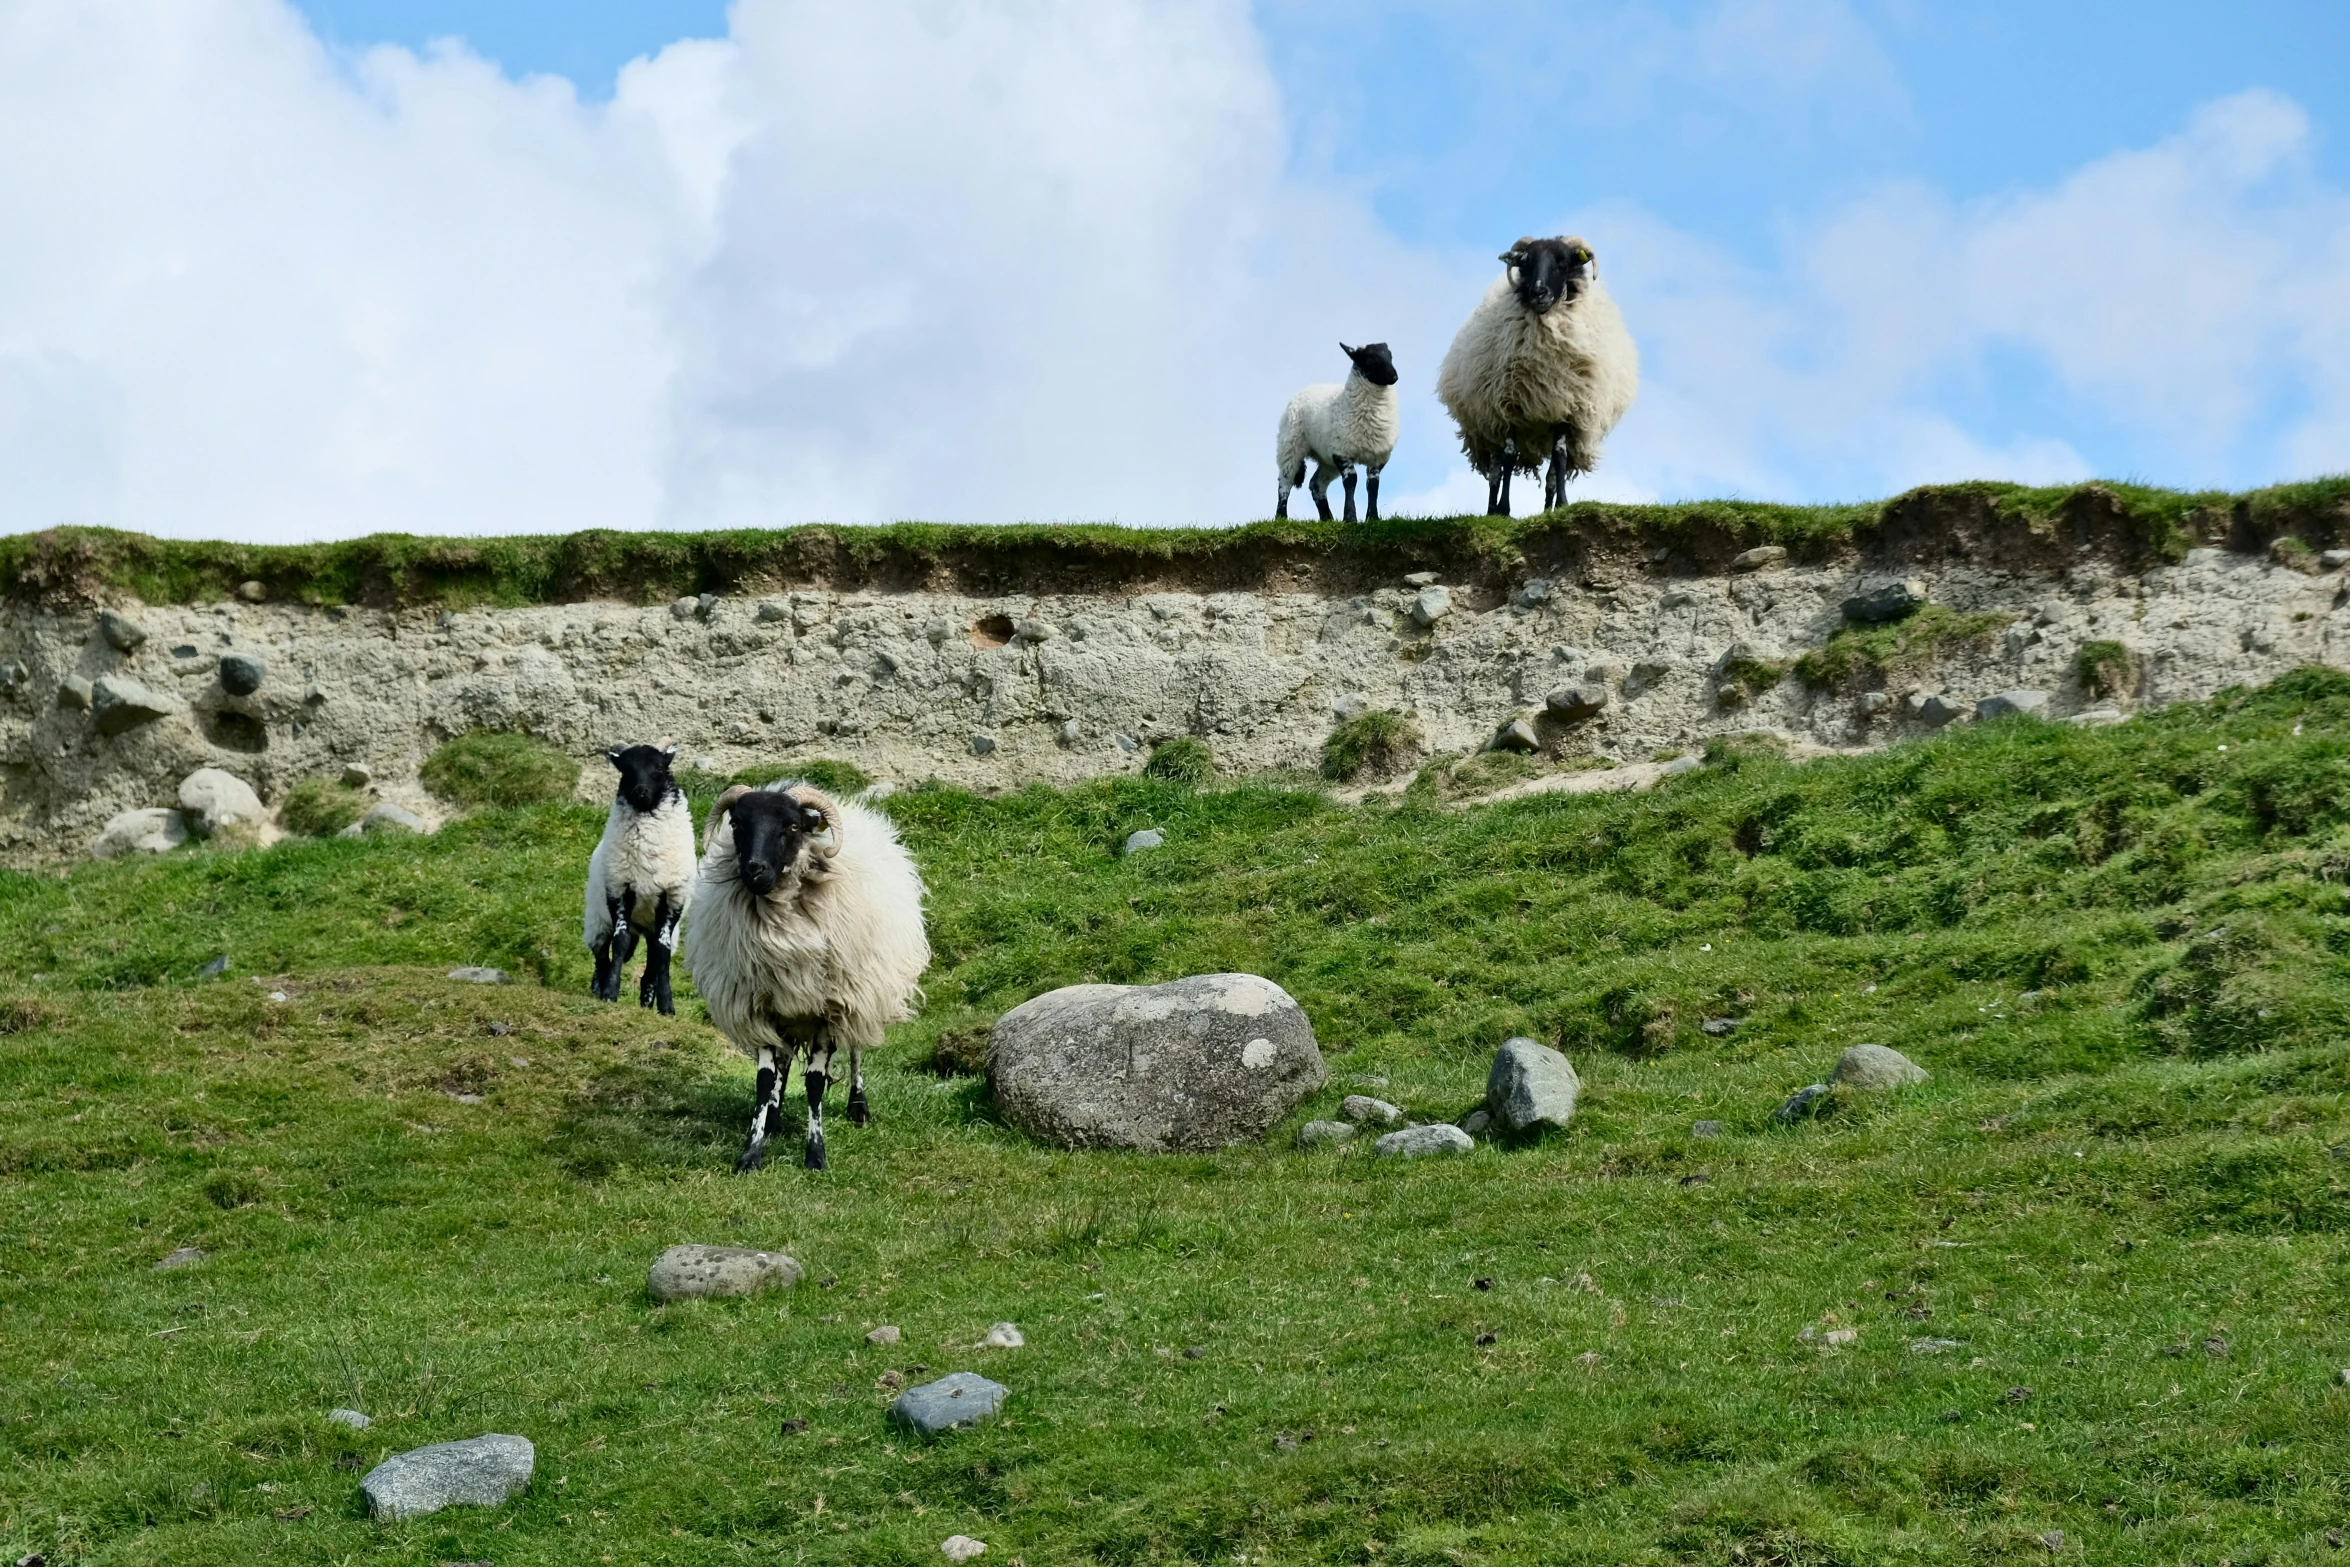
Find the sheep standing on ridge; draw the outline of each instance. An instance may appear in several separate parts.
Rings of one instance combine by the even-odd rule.
[[[695,875],[693,826],[689,807],[669,768],[677,747],[668,740],[606,752],[620,776],[603,835],[591,858],[586,887],[583,936],[596,961],[593,995],[615,1002],[640,932],[649,942],[640,988],[640,1004],[673,1015],[670,969],[679,924],[685,914]]]
[[[1345,383],[1311,385],[1295,395],[1284,410],[1277,431],[1277,518],[1287,518],[1290,491],[1306,484],[1323,521],[1333,520],[1327,492],[1332,476],[1343,475],[1346,522],[1356,522],[1356,463],[1367,469],[1367,519],[1379,521],[1378,494],[1380,473],[1394,450],[1398,435],[1397,374],[1387,343],[1372,343],[1358,349],[1339,344],[1354,364]],[[1316,464],[1310,485],[1307,480],[1306,461],[1310,455]]]
[[[886,1025],[907,1019],[930,957],[921,908],[925,889],[889,818],[857,804],[840,802],[806,783],[784,782],[757,789],[730,787],[711,810],[694,898],[695,918],[685,931],[685,956],[714,1023],[758,1062],[756,1096],[748,1141],[736,1167],[741,1174],[763,1165],[768,1139],[781,1130],[781,1099],[793,1058],[804,1053],[807,1114],[804,1163],[813,1170],[827,1167],[821,1107],[840,1044],[847,1044],[852,1084],[847,1113],[858,1126],[870,1119],[862,1080],[862,1051],[881,1045]]]
[[[1440,368],[1437,393],[1457,424],[1465,454],[1488,482],[1488,514],[1509,515],[1511,473],[1536,471],[1548,460],[1544,509],[1564,504],[1567,478],[1597,466],[1603,441],[1627,410],[1638,388],[1638,354],[1617,308],[1599,281],[1594,253],[1580,238],[1521,239],[1500,257],[1507,266],[1459,331]]]

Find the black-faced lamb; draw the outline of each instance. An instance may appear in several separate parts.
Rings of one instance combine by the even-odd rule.
[[[1277,518],[1287,518],[1290,491],[1306,484],[1322,521],[1333,520],[1327,492],[1332,477],[1342,475],[1345,495],[1344,521],[1356,522],[1356,465],[1367,471],[1367,515],[1377,521],[1380,473],[1393,452],[1398,436],[1397,372],[1387,343],[1375,343],[1356,348],[1339,345],[1354,364],[1344,384],[1317,384],[1300,391],[1284,409],[1277,431]],[[1309,456],[1315,464],[1310,485],[1305,467]]]
[[[696,986],[721,1032],[758,1059],[757,1085],[749,1138],[736,1167],[741,1174],[764,1164],[768,1140],[781,1129],[781,1100],[793,1058],[804,1054],[807,1109],[804,1161],[811,1170],[827,1168],[822,1106],[840,1045],[848,1047],[851,1082],[848,1115],[859,1126],[870,1120],[862,1074],[862,1052],[881,1045],[886,1025],[909,1018],[929,958],[920,875],[887,817],[855,803],[838,801],[810,784],[786,781],[759,789],[729,788],[710,813],[684,952]]]
[[[1437,395],[1453,416],[1468,460],[1488,481],[1488,514],[1508,515],[1511,474],[1539,470],[1547,459],[1544,508],[1563,505],[1568,478],[1597,466],[1603,442],[1633,401],[1638,384],[1638,354],[1616,306],[1599,280],[1595,254],[1579,237],[1522,238],[1500,257],[1506,267],[1461,328],[1440,367]]]
[[[647,957],[640,984],[640,1004],[673,1015],[670,972],[679,924],[685,915],[695,879],[696,861],[691,810],[671,771],[675,745],[666,741],[611,750],[605,753],[620,775],[602,836],[591,858],[586,885],[583,937],[597,964],[591,992],[601,1000],[616,1001],[639,934],[648,941]]]

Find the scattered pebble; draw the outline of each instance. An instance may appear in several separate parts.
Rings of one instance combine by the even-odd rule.
[[[1403,1110],[1394,1104],[1364,1095],[1349,1095],[1341,1102],[1340,1113],[1348,1121],[1360,1124],[1375,1122],[1382,1125],[1392,1125],[1403,1118]]]
[[[961,1563],[985,1554],[988,1548],[984,1542],[965,1535],[957,1534],[947,1538],[940,1547],[942,1553],[950,1562]]]
[[[2039,1542],[2052,1553],[2061,1552],[2065,1543],[2065,1536],[2062,1530],[2050,1530],[2038,1536]]]
[[[2019,1404],[2027,1400],[2033,1395],[2034,1389],[2028,1386],[2011,1386],[2003,1395],[2006,1401],[2012,1404]]]
[[[770,1288],[790,1288],[803,1276],[801,1266],[787,1255],[735,1247],[687,1244],[669,1247],[651,1265],[646,1286],[654,1299],[663,1303],[686,1299],[748,1296]]]
[[[1204,1347],[1194,1346],[1186,1348],[1183,1353],[1185,1359],[1196,1360],[1204,1358],[1207,1352]],[[2350,1372],[2344,1372],[2345,1381],[2350,1381]]]
[[[1851,1328],[1836,1328],[1823,1335],[1824,1344],[1840,1347],[1857,1342],[1858,1330]]]
[[[447,978],[457,981],[484,984],[507,984],[510,977],[503,971],[495,968],[476,966],[462,966],[448,971]]]
[[[329,1411],[326,1418],[330,1421],[356,1430],[366,1430],[372,1423],[371,1418],[360,1411],[344,1408],[338,1408]]]
[[[1374,1143],[1373,1152],[1382,1157],[1414,1158],[1450,1154],[1466,1154],[1475,1147],[1473,1139],[1458,1127],[1446,1123],[1408,1128],[1383,1135]]]
[[[1718,1138],[1722,1135],[1723,1123],[1718,1120],[1697,1120],[1692,1127],[1692,1137],[1704,1139]]]
[[[204,965],[198,972],[198,977],[216,977],[225,973],[229,966],[229,957],[224,953]]]
[[[876,1378],[875,1386],[878,1391],[893,1392],[905,1387],[905,1376],[900,1372],[894,1369],[885,1371]]]
[[[1358,1128],[1353,1124],[1341,1121],[1317,1120],[1305,1123],[1296,1135],[1296,1147],[1305,1148],[1348,1141],[1357,1135]]]
[[[274,990],[267,993],[267,999],[274,1003],[285,1003],[289,998],[286,992],[279,990]]]
[[[980,1342],[979,1347],[986,1348],[1009,1349],[1024,1347],[1025,1340],[1019,1328],[1010,1321],[999,1321],[992,1326]]]
[[[491,1021],[486,1028],[491,1037],[506,1037],[512,1032],[511,1025],[504,1021]]]
[[[495,1506],[527,1488],[535,1467],[534,1445],[520,1436],[492,1433],[461,1441],[436,1444],[388,1457],[361,1481],[372,1515],[379,1519],[399,1520],[425,1516],[455,1505]]]
[[[1156,849],[1165,845],[1164,831],[1154,828],[1139,830],[1129,835],[1123,846],[1123,853],[1129,855],[1142,851]]]
[[[1458,1124],[1463,1131],[1474,1137],[1485,1134],[1491,1127],[1493,1120],[1492,1113],[1481,1105],[1461,1118]]]
[[[905,1390],[892,1404],[890,1414],[892,1419],[925,1435],[936,1435],[955,1428],[973,1425],[999,1411],[1010,1390],[1003,1385],[970,1372],[954,1372],[936,1381]]]
[[[1822,1101],[1830,1095],[1828,1085],[1815,1083],[1799,1089],[1773,1112],[1774,1119],[1784,1122],[1789,1122],[1816,1114]]]
[[[1706,1019],[1701,1024],[1701,1031],[1707,1035],[1717,1038],[1727,1036],[1743,1024],[1743,1019],[1722,1017]]]
[[[201,1248],[188,1246],[175,1249],[151,1266],[154,1271],[174,1269],[200,1263],[209,1255]]]
[[[1943,1338],[1923,1338],[1910,1341],[1907,1347],[1910,1353],[1924,1355],[1940,1355],[1960,1347],[1959,1341]]]
[[[899,1326],[886,1324],[874,1328],[865,1335],[867,1343],[875,1345],[895,1345],[901,1342],[902,1334]]]
[[[2222,1337],[2216,1335],[2206,1339],[2202,1347],[2207,1354],[2217,1357],[2225,1357],[2229,1352],[2228,1342]]]

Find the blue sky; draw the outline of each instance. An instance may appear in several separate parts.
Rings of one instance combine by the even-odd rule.
[[[1831,499],[1974,475],[2053,481],[2098,474],[2234,488],[2350,467],[2350,5],[1942,4],[1927,0],[1695,0],[1669,5],[1438,0],[1098,0],[1098,4],[649,0],[137,0],[99,15],[68,0],[27,0],[0,24],[0,252],[0,474],[0,529],[72,518],[166,531],[272,535],[939,517],[1234,521],[1266,513],[1273,418],[1295,386],[1340,374],[1332,338],[1388,338],[1404,371],[1405,429],[1386,487],[1403,504],[1449,510],[1478,496],[1429,389],[1445,343],[1517,234],[1576,230],[1591,239],[1644,352],[1644,392],[1579,495]]]

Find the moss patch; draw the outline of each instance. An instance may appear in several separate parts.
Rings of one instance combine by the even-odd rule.
[[[1930,602],[1899,621],[1873,625],[1846,624],[1831,635],[1822,647],[1799,657],[1794,666],[1799,677],[1814,688],[1844,686],[1858,679],[1888,682],[1929,669],[1946,650],[1981,646],[2016,619],[2012,614],[1997,612],[1964,613]]]
[[[429,756],[420,770],[420,779],[434,794],[467,808],[508,807],[570,800],[581,773],[580,764],[551,744],[530,735],[477,730],[444,743]]]
[[[1426,748],[1419,727],[1407,716],[1388,710],[1371,710],[1341,722],[1326,739],[1322,748],[1321,771],[1323,777],[1340,782],[1354,781],[1366,774],[1382,779],[1400,775]]]

